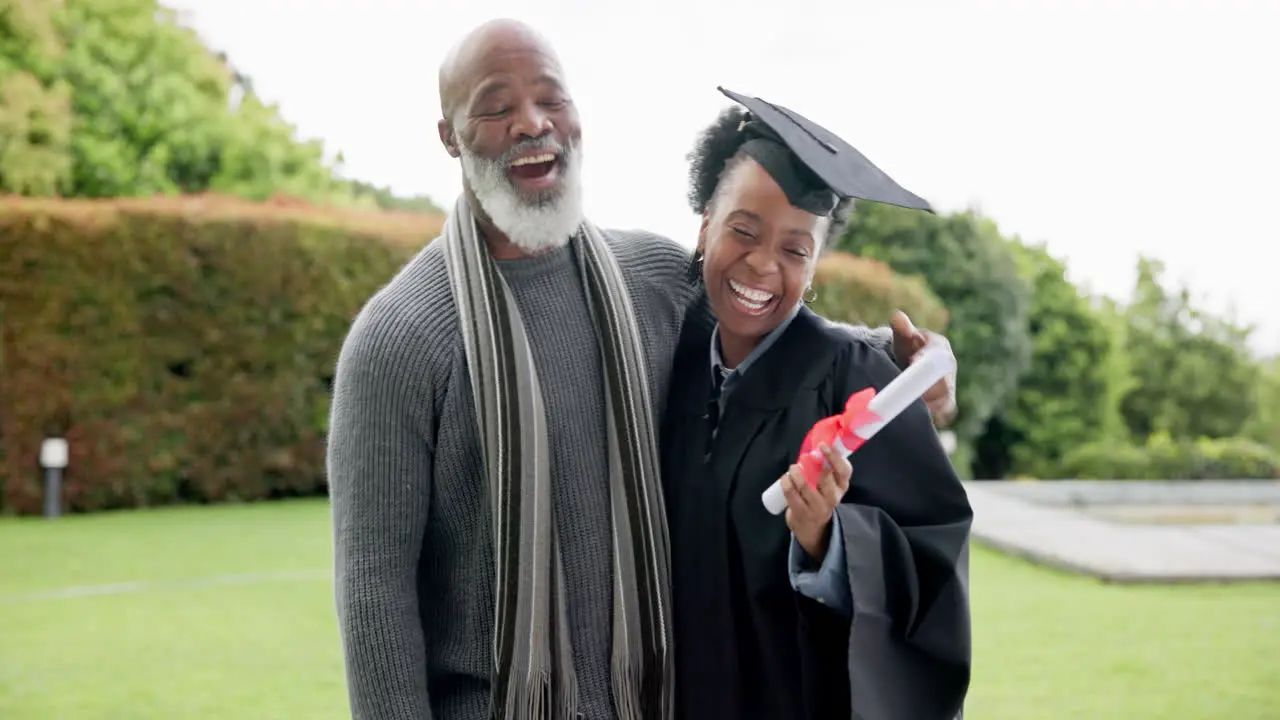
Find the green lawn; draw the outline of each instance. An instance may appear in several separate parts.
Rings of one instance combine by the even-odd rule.
[[[5,720],[314,719],[347,717],[329,580],[330,544],[327,507],[321,502],[288,502],[235,507],[177,509],[43,520],[0,520],[0,717]],[[1041,569],[980,549],[974,552],[972,578],[976,667],[967,717],[971,720],[1077,718],[1228,718],[1246,720],[1280,717],[1280,584],[1207,587],[1116,587]],[[85,595],[84,586],[145,581],[137,592]],[[40,593],[81,587],[79,593],[53,597]]]

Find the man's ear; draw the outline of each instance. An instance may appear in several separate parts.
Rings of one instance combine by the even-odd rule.
[[[442,118],[438,122],[438,133],[441,142],[450,156],[454,158],[459,158],[461,153],[457,141],[456,134],[448,120]]]

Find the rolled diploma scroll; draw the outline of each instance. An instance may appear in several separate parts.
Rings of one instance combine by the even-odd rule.
[[[869,440],[885,426],[955,368],[954,358],[947,348],[935,346],[925,348],[911,365],[870,400],[867,409],[881,419],[854,429],[854,433],[865,441]],[[765,507],[771,514],[778,515],[786,509],[786,501],[781,478],[762,493],[762,500]],[[831,448],[846,457],[851,454],[838,437]]]

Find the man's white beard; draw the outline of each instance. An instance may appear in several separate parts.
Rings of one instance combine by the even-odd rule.
[[[540,139],[521,142],[495,161],[471,153],[465,146],[460,147],[464,175],[484,212],[498,229],[515,245],[531,255],[566,245],[583,220],[581,176],[581,144],[563,148],[548,135]],[[558,151],[562,156],[558,186],[537,198],[525,198],[517,190],[508,174],[509,163],[522,153],[538,149]]]

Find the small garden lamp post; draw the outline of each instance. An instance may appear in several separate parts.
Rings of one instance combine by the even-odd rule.
[[[44,471],[44,515],[51,518],[60,516],[62,512],[62,475],[68,464],[68,442],[62,438],[46,438],[41,445],[40,456],[40,463]]]

